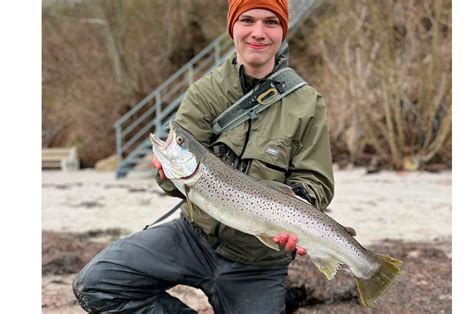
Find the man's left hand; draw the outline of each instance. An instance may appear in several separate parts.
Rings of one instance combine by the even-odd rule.
[[[296,236],[292,234],[288,235],[285,231],[279,234],[279,235],[272,238],[274,242],[280,245],[280,247],[284,247],[286,251],[290,252],[294,252],[296,249],[296,254],[301,256],[306,255],[306,250],[302,247],[297,247],[296,245],[298,240]]]

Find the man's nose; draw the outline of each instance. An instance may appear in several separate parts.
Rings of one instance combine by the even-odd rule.
[[[265,37],[264,25],[263,22],[259,21],[257,21],[254,25],[252,32],[252,34],[251,34],[253,38],[260,39]]]

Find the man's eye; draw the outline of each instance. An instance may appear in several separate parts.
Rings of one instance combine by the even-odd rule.
[[[273,25],[271,26],[275,25],[278,25],[279,23],[279,21],[273,20],[268,20],[267,23],[269,25]]]
[[[241,22],[242,23],[247,24],[251,24],[252,22],[252,20],[248,18],[244,18],[240,20]]]

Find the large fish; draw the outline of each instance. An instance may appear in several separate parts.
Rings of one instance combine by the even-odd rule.
[[[289,187],[283,184],[267,181],[259,181],[234,169],[222,161],[209,150],[194,139],[192,135],[179,126],[176,122],[172,122],[169,135],[165,143],[150,133],[154,154],[160,162],[165,174],[186,197],[192,214],[192,203],[225,225],[255,236],[266,245],[276,250],[280,250],[279,245],[273,242],[272,237],[284,232],[297,235],[298,245],[305,248],[310,258],[317,267],[328,279],[332,279],[340,266],[346,265],[354,276],[363,306],[373,307],[377,299],[398,280],[402,263],[392,257],[375,253],[366,249],[354,239],[349,229],[341,225],[331,218],[308,203],[295,196]]]

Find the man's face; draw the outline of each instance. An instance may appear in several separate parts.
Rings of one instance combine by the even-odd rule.
[[[243,64],[247,74],[251,75],[258,78],[261,78],[270,73],[274,65],[275,56],[280,47],[283,37],[283,29],[277,16],[270,11],[263,9],[253,9],[243,13],[234,24],[233,31],[234,42],[237,52],[237,62]]]

